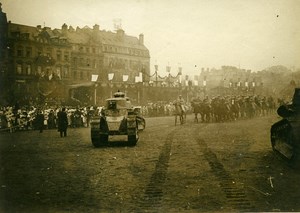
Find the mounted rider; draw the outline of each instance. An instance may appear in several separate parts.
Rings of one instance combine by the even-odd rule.
[[[177,101],[176,99],[175,104],[179,105],[184,113],[185,111],[186,113],[185,102],[185,101],[182,97],[182,95],[179,95]]]

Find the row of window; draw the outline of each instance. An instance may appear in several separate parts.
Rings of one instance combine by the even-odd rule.
[[[78,66],[82,67],[97,68],[97,63],[96,59],[84,58],[80,58],[74,57],[72,61],[74,66],[74,67],[78,67]],[[101,62],[102,61],[98,62],[101,63]]]
[[[110,52],[126,54],[140,56],[149,56],[148,51],[141,50],[132,48],[120,47],[104,45],[103,50],[105,52]],[[73,46],[73,50],[77,50],[77,48],[79,52],[89,53],[93,53],[94,54],[98,53],[98,49],[94,47],[90,47],[78,46],[80,47]]]
[[[32,65],[31,64],[27,64],[23,65],[19,63],[16,66],[16,73],[19,75],[34,75],[42,77],[47,78],[50,80],[53,78],[57,77],[60,79],[65,78],[69,78],[70,76],[70,70],[68,66],[57,66],[53,68],[37,66],[36,69],[32,69]],[[91,76],[91,72],[89,71],[77,71],[75,70],[72,74],[73,79],[77,79],[90,81]]]
[[[25,64],[17,63],[16,68],[16,74],[21,75],[32,75],[43,76],[41,77],[47,76],[50,78],[56,76],[60,78],[66,78],[70,77],[69,74],[69,67],[67,66],[57,66],[52,68],[48,67],[37,66],[36,69],[32,69],[32,65],[30,64]]]
[[[97,49],[94,47],[88,47],[78,46],[80,47],[73,46],[73,50],[76,50],[78,47],[79,52],[90,53],[94,54],[98,53]]]
[[[25,47],[18,46],[16,50],[16,56],[19,57],[29,57],[29,58],[33,56],[33,48],[31,47]],[[70,56],[70,52],[68,51],[66,51],[56,50],[56,60],[59,61],[69,61]],[[37,56],[44,55],[42,54],[49,56],[47,57],[52,57],[52,49],[47,48],[45,53],[43,53],[43,49],[41,48],[36,48],[36,54]],[[12,55],[13,55],[11,51],[10,53]]]
[[[148,51],[141,50],[137,49],[122,47],[118,47],[110,46],[105,45],[103,48],[103,51],[106,52],[110,52],[126,54],[138,56],[148,56]]]
[[[148,65],[141,62],[142,61],[131,60],[119,58],[105,58],[104,61],[104,65],[112,68],[123,69],[124,69],[140,70],[144,68],[147,69],[148,67]]]

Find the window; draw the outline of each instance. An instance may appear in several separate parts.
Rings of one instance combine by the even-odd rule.
[[[96,53],[96,49],[94,48],[92,48],[92,53],[95,54]]]
[[[81,70],[80,74],[80,78],[82,81],[83,77],[83,72]]]
[[[26,73],[27,75],[31,75],[31,66],[32,65],[28,64],[26,66]]]
[[[42,71],[42,67],[40,66],[38,66],[37,69],[37,74],[40,75],[41,75]]]
[[[76,79],[77,79],[77,71],[74,71],[73,74],[73,78]]]
[[[69,75],[69,70],[68,66],[64,66],[63,69],[63,77],[67,78]]]
[[[31,57],[32,53],[32,48],[31,47],[27,47],[26,50],[26,57]]]
[[[64,59],[65,61],[69,61],[69,52],[64,52]]]
[[[19,64],[18,62],[16,69],[17,67],[17,74],[22,74],[22,64]]]
[[[90,51],[89,47],[86,47],[86,53],[89,53]]]
[[[74,67],[77,67],[77,58],[75,57],[74,56],[73,61]]]
[[[56,55],[57,61],[61,61],[61,52],[62,51],[58,50]]]
[[[56,74],[59,78],[60,80],[61,78],[61,67],[59,66],[57,67],[56,68]]]
[[[18,57],[22,57],[23,55],[23,50],[20,48],[18,48],[17,51],[17,55]]]

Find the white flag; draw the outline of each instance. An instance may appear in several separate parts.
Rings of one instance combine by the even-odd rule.
[[[136,83],[141,82],[143,82],[142,76],[142,72],[139,72],[139,76],[135,76],[135,81]]]
[[[128,81],[129,75],[123,75],[123,82],[124,82]]]
[[[108,79],[109,81],[113,80],[114,74],[115,73],[109,73],[108,75]]]
[[[96,82],[98,78],[98,75],[92,74],[92,79],[91,80],[92,82]]]

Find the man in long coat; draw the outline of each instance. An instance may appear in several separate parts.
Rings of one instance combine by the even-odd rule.
[[[57,117],[58,129],[59,133],[60,131],[60,136],[63,137],[63,136],[66,137],[67,135],[68,121],[67,114],[64,107],[63,106],[62,110],[57,113]]]

